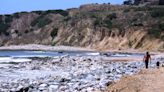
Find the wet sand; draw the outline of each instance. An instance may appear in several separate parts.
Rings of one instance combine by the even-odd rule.
[[[32,44],[28,44],[26,45],[18,45],[4,46],[0,47],[0,50],[28,50],[43,51],[95,51],[93,49],[85,48],[78,47],[64,46],[58,46],[44,45]]]

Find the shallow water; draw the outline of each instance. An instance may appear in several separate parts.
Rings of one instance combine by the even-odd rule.
[[[66,55],[73,56],[93,56],[93,57],[97,56],[101,56],[102,55],[98,52],[77,51],[66,51],[62,52],[50,51],[0,51],[0,61],[1,63],[8,62],[25,62],[32,61],[31,58],[36,57],[44,58],[45,57],[50,57],[54,58],[57,57],[57,58],[61,56],[68,56]],[[144,56],[142,54],[138,54],[124,53],[109,53],[110,55],[106,57],[112,57],[116,58],[125,57],[140,57]]]
[[[99,55],[99,53],[95,52],[57,52],[53,51],[55,52],[51,51],[0,51],[0,57],[52,57],[59,56],[68,55],[73,56],[78,55],[87,56],[85,55],[89,56],[88,55],[90,56],[95,55]]]
[[[76,56],[76,55],[81,56],[96,56],[101,55],[97,52],[81,51],[67,51],[63,52],[49,51],[0,51],[0,57],[52,57],[65,55]],[[126,53],[109,53],[111,54],[110,57],[123,57],[138,56],[142,56],[142,54],[134,53],[136,54]]]

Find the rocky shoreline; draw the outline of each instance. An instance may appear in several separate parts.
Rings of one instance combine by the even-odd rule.
[[[131,75],[137,73],[140,69],[144,67],[144,63],[142,62],[137,61],[125,62],[116,62],[104,60],[105,56],[99,56],[95,57],[91,56],[71,56],[67,55],[67,56],[58,57],[54,58],[31,58],[31,61],[26,62],[14,63],[0,66],[1,71],[0,74],[0,91],[5,92],[24,92],[22,91],[29,92],[83,92],[100,91],[104,91],[108,85],[109,85],[113,82],[119,80],[122,76]],[[157,60],[163,61],[163,56],[156,56],[158,57],[153,59],[151,63],[151,68],[155,67],[155,64]]]

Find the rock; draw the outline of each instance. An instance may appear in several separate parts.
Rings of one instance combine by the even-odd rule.
[[[20,92],[27,90],[30,92],[36,92],[40,91],[45,92],[61,92],[59,91],[68,92],[75,92],[90,91],[99,89],[103,89],[106,86],[110,85],[112,81],[115,81],[119,79],[124,75],[130,75],[136,73],[141,68],[144,66],[144,62],[125,62],[127,63],[121,62],[103,62],[100,57],[94,57],[96,58],[84,56],[79,57],[75,56],[71,56],[69,57],[62,57],[62,61],[61,63],[60,60],[61,58],[55,59],[43,60],[45,59],[34,60],[34,62],[28,63],[20,63],[19,66],[27,66],[25,67],[14,68],[14,67],[18,67],[17,65],[9,67],[5,67],[4,69],[0,69],[3,71],[0,73],[6,72],[10,74],[15,73],[18,71],[22,71],[17,73],[17,75],[21,74],[20,76],[25,77],[25,79],[23,78],[12,78],[14,79],[6,78],[10,80],[8,81],[10,82],[5,82],[0,85],[0,91],[3,90],[10,89],[4,92],[13,91],[11,90]],[[29,75],[32,77],[27,78],[22,74],[25,72],[21,72],[24,70],[32,71],[31,68],[35,69],[34,70],[34,71],[43,72],[39,77],[35,78],[35,74],[33,75]],[[154,67],[155,63],[153,61],[150,66]],[[26,75],[29,72],[25,73]],[[52,63],[55,62],[54,64]],[[13,71],[8,71],[11,70]]]
[[[65,85],[63,85],[59,87],[59,90],[63,92],[64,92],[69,89],[68,88],[66,85]]]
[[[104,73],[108,73],[108,74],[112,72],[109,70]]]
[[[99,54],[107,57],[108,57],[112,55],[111,53],[101,53]]]
[[[10,35],[13,37],[11,38],[15,38],[18,37],[18,34],[14,33]]]
[[[69,82],[71,80],[69,79],[63,78],[59,81],[62,82]]]
[[[86,91],[84,92],[91,92],[95,90],[91,87],[86,88]]]
[[[88,58],[87,61],[92,61],[92,59],[90,58]]]
[[[39,90],[45,90],[48,86],[48,84],[42,84],[39,86]]]
[[[162,67],[164,67],[164,64],[162,64]]]
[[[19,85],[17,89],[18,90],[22,89],[24,87],[21,85]]]
[[[102,79],[100,78],[96,78],[97,81],[100,81]]]
[[[120,69],[116,69],[116,71],[119,75],[120,74],[122,73]]]
[[[38,66],[33,66],[35,67],[31,67],[31,70],[40,70],[40,67]]]
[[[62,54],[63,54],[63,51],[60,51],[57,53]]]
[[[57,91],[58,87],[58,85],[50,85],[49,88],[49,92],[53,92]]]
[[[108,86],[112,84],[112,82],[110,81],[106,83],[105,86]]]
[[[8,91],[10,90],[6,89],[1,88],[0,91],[1,92],[10,92]]]
[[[30,87],[26,87],[22,88],[19,90],[15,92],[28,92],[29,88]]]
[[[95,77],[91,74],[88,74],[86,78],[88,80],[92,81],[94,78]]]

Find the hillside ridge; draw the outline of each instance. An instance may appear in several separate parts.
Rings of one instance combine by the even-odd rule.
[[[116,49],[121,50],[130,49],[145,50],[160,51],[164,51],[164,6],[141,6],[121,5],[99,4],[86,4],[88,5],[83,5],[78,8],[74,8],[65,10],[54,10],[40,11],[24,12],[16,13],[9,15],[0,15],[0,46],[16,45],[27,44],[38,44],[58,46],[58,45],[71,46],[84,47],[91,48],[99,50],[107,50]]]

